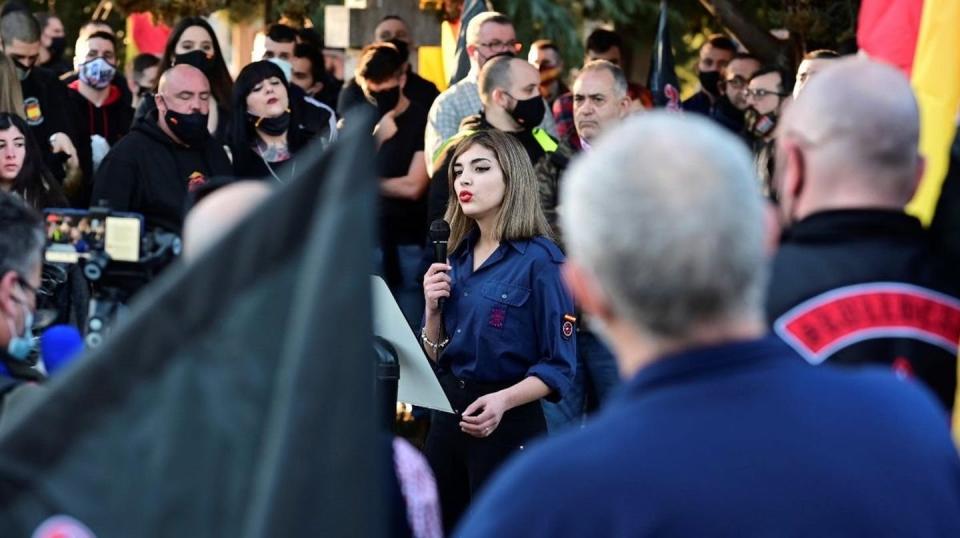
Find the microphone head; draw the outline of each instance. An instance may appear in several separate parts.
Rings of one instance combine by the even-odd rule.
[[[72,325],[60,324],[52,326],[42,333],[40,339],[41,356],[48,374],[52,376],[80,355],[83,350],[83,339],[78,329]]]
[[[431,222],[429,230],[429,237],[432,242],[444,242],[448,241],[451,232],[449,224],[444,219],[437,219]]]

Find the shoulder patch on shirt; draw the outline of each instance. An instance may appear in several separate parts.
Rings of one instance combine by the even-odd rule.
[[[31,126],[37,126],[42,124],[44,120],[43,114],[38,99],[34,97],[29,97],[24,100],[24,108],[27,124]]]
[[[553,262],[559,264],[565,262],[565,255],[556,243],[546,237],[540,236],[531,240],[531,242],[536,244],[545,249]]]
[[[807,300],[780,316],[773,324],[775,332],[811,364],[820,364],[842,349],[862,341],[880,338],[905,338],[923,341],[941,348],[956,356],[960,334],[960,300],[923,287],[902,283],[880,282],[847,286],[826,292]]]
[[[573,336],[575,329],[575,324],[577,319],[574,315],[570,314],[566,314],[562,317],[561,330],[561,334],[565,340],[569,340]]]

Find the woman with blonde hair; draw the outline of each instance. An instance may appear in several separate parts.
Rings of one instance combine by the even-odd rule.
[[[573,301],[561,279],[562,252],[549,237],[549,226],[540,207],[535,173],[525,150],[513,137],[491,129],[472,134],[460,142],[452,157],[449,174],[450,198],[445,219],[451,224],[449,264],[433,263],[424,277],[425,312],[421,340],[428,355],[436,364],[439,378],[455,414],[434,412],[425,452],[435,473],[447,530],[451,530],[476,492],[501,463],[546,429],[540,398],[558,401],[572,384],[575,362]]]
[[[5,113],[14,114],[25,119],[24,113],[23,96],[20,82],[14,65],[8,56],[0,52],[0,113]]]

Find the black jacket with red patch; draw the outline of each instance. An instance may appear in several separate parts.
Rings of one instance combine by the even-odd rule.
[[[107,200],[112,210],[137,212],[144,215],[148,229],[157,227],[180,234],[185,214],[189,191],[215,177],[232,177],[232,166],[222,146],[210,137],[205,147],[193,148],[176,143],[157,125],[157,111],[148,116],[137,120],[129,134],[112,147],[97,172],[93,188],[92,201]]]
[[[849,365],[884,364],[901,376],[918,378],[933,390],[947,409],[952,407],[956,384],[958,342],[960,338],[960,302],[956,281],[930,249],[931,239],[918,220],[902,212],[879,210],[837,210],[817,213],[798,222],[785,232],[773,264],[767,307],[768,319],[776,333],[812,364],[826,362]]]
[[[124,102],[120,88],[114,84],[109,85],[108,97],[99,108],[85,98],[79,91],[80,80],[76,80],[68,85],[71,104],[75,109],[81,133],[87,137],[94,135],[100,135],[112,146],[129,132],[133,118],[134,112],[129,103]]]

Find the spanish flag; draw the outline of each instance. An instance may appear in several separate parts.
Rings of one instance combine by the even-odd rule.
[[[889,62],[903,70],[910,77],[920,109],[921,121],[920,150],[926,161],[926,171],[917,192],[906,210],[916,216],[926,225],[930,225],[939,202],[950,160],[950,149],[955,138],[960,101],[960,0],[864,0],[859,14],[858,41],[861,48],[871,57]],[[955,404],[953,419],[955,440],[960,444],[960,408]],[[956,401],[960,402],[960,390]]]

